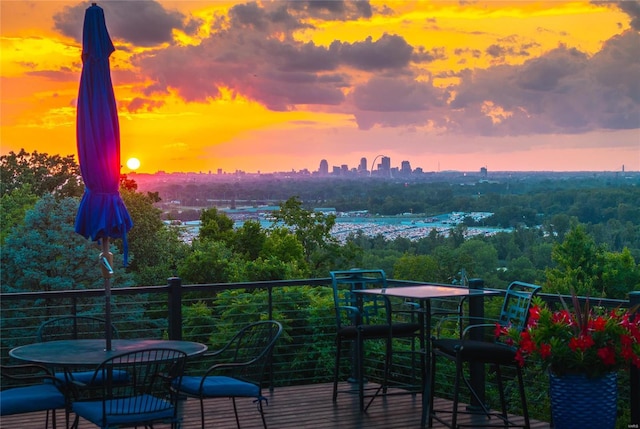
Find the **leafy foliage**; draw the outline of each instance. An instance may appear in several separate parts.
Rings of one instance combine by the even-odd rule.
[[[577,225],[566,234],[563,242],[555,245],[552,254],[553,261],[557,264],[554,268],[546,268],[546,291],[569,295],[573,290],[577,295],[588,296],[595,296],[625,299],[627,291],[640,289],[640,269],[627,249],[620,253],[608,252],[604,246],[596,244],[594,239],[588,235],[583,225]]]
[[[499,328],[497,334],[507,338],[509,342],[517,347],[516,358],[523,367],[528,360],[541,364],[543,368],[550,368],[553,373],[558,375],[573,374],[585,374],[590,377],[599,377],[609,372],[628,368],[630,363],[640,369],[640,314],[634,314],[635,310],[614,309],[608,312],[596,307],[590,307],[588,298],[582,308],[574,293],[572,309],[565,305],[560,311],[552,311],[541,299],[537,299],[532,307],[526,329],[520,333],[509,327]]]
[[[95,244],[83,238],[74,231],[75,214],[78,208],[78,200],[73,198],[56,199],[51,195],[46,195],[39,200],[32,209],[27,212],[24,223],[18,226],[7,236],[2,254],[2,292],[23,291],[68,290],[103,287],[103,282],[98,263],[99,250]],[[116,280],[116,286],[132,286],[131,275],[124,274]],[[121,263],[122,259],[115,256],[114,264]]]
[[[305,209],[300,198],[292,197],[280,205],[280,209],[273,213],[273,227],[282,224],[291,230],[302,246],[304,258],[310,269],[310,275],[327,275],[329,270],[347,266],[355,260],[355,248],[347,246],[343,248],[331,234],[331,230],[335,224],[335,215],[322,212]]]
[[[136,192],[135,187],[121,190],[122,197],[135,226],[128,232],[129,249],[131,253],[128,270],[135,275],[137,285],[152,285],[165,283],[168,277],[175,275],[177,262],[185,257],[189,250],[187,245],[180,240],[179,232],[175,229],[165,225],[160,218],[160,210],[153,205],[159,200],[157,194]],[[118,240],[119,248],[122,244]]]
[[[38,198],[31,190],[31,185],[25,184],[24,186],[12,190],[4,194],[0,198],[0,245],[3,245],[6,237],[15,227],[23,222],[26,212],[34,206]]]
[[[25,185],[30,185],[34,194],[39,197],[48,194],[54,194],[61,197],[76,196],[81,196],[84,188],[81,179],[79,167],[72,154],[64,157],[36,152],[28,153],[22,148],[19,153],[11,152],[0,157],[0,195],[4,195],[20,188]]]

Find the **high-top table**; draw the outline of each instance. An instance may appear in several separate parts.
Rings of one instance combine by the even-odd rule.
[[[107,359],[122,353],[138,351],[154,348],[165,348],[182,350],[189,356],[195,356],[205,352],[208,348],[204,344],[188,341],[144,339],[112,339],[112,348],[108,352],[105,348],[105,339],[78,339],[76,340],[60,340],[35,343],[17,347],[9,351],[9,355],[14,358],[23,361],[50,366],[69,368],[81,366],[85,367],[92,366],[97,366]]]
[[[420,321],[423,342],[425,349],[422,355],[423,362],[422,363],[422,408],[421,427],[425,429],[428,416],[430,413],[431,379],[430,363],[431,355],[431,343],[430,339],[431,327],[431,300],[441,298],[453,298],[457,297],[461,298],[476,297],[499,294],[500,291],[479,289],[470,289],[463,287],[435,284],[425,284],[423,285],[394,287],[382,289],[370,289],[354,290],[353,292],[359,294],[401,298],[408,299],[419,302],[421,309],[418,313]]]

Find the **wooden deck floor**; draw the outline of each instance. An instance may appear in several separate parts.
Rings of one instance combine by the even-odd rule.
[[[421,399],[419,395],[398,395],[375,399],[366,413],[359,413],[357,395],[340,394],[336,403],[331,400],[331,383],[290,387],[280,387],[266,393],[270,403],[266,407],[266,419],[270,429],[299,429],[303,428],[324,429],[340,428],[345,429],[408,429],[420,427],[421,407]],[[206,427],[218,429],[236,428],[231,399],[208,400],[206,412]],[[43,429],[45,425],[45,413],[32,413],[15,416],[0,417],[0,429]],[[262,429],[261,419],[254,403],[249,399],[243,400],[238,401],[242,429]],[[186,401],[183,429],[193,429],[200,428],[200,409],[198,400],[190,399]],[[531,429],[548,429],[550,423],[531,421]],[[435,409],[450,409],[450,401],[436,400]],[[82,420],[79,429],[95,429],[92,424]],[[58,413],[58,428],[64,428],[63,413]],[[169,425],[155,425],[155,429],[166,429]],[[471,423],[470,417],[465,414],[464,423]],[[444,428],[444,426],[434,421],[434,428]],[[515,417],[516,421],[522,422],[522,417]],[[496,420],[490,421],[497,424]]]

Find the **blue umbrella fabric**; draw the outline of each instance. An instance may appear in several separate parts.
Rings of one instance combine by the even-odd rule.
[[[85,237],[94,241],[111,238],[122,238],[124,246],[124,260],[126,265],[128,249],[126,235],[133,223],[119,192],[120,168],[120,136],[117,109],[110,73],[109,57],[115,50],[106,26],[103,9],[94,4],[86,10],[83,31],[82,70],[77,105],[77,147],[81,172],[85,185],[85,189],[76,218],[75,231]]]
[[[126,267],[128,253],[127,234],[133,223],[119,192],[120,170],[120,136],[117,109],[110,72],[109,57],[115,50],[107,30],[103,10],[94,3],[86,10],[83,31],[82,70],[78,94],[76,134],[78,155],[81,172],[85,185],[85,190],[76,216],[75,231],[86,238],[102,242],[102,252],[99,257],[105,289],[105,330],[106,350],[111,351],[111,290],[110,279],[113,274],[113,260],[109,248],[110,238],[123,238],[124,263]]]

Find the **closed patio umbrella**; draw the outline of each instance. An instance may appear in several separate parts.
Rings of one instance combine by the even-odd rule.
[[[120,168],[120,138],[117,108],[110,73],[109,57],[115,50],[107,30],[103,9],[94,3],[85,11],[82,57],[83,64],[77,103],[77,122],[76,127],[78,156],[81,172],[85,185],[85,189],[76,218],[75,231],[86,238],[101,242],[102,252],[99,257],[105,288],[106,349],[111,351],[111,297],[110,280],[113,273],[112,255],[109,251],[109,238],[122,238],[124,243],[124,261],[126,266],[128,250],[126,236],[133,224],[119,192]]]

